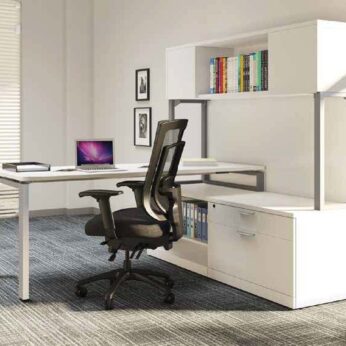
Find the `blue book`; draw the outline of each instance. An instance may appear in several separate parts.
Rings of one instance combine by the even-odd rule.
[[[187,231],[186,222],[186,202],[182,202],[182,206],[183,222],[183,235],[186,235],[186,229]]]
[[[196,238],[200,240],[202,239],[202,209],[199,205],[198,207],[197,212],[197,233]]]
[[[210,82],[209,91],[211,94],[215,93],[215,58],[210,58]]]
[[[191,203],[187,203],[187,237],[190,238],[191,238],[191,208],[192,210],[191,206]]]
[[[201,237],[202,241],[207,241],[208,238],[207,233],[208,228],[207,227],[207,208],[202,207],[202,235]]]

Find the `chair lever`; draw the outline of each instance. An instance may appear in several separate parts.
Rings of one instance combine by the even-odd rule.
[[[139,251],[136,257],[136,259],[139,259],[144,249],[144,247],[142,247]]]
[[[115,251],[115,253],[114,251],[110,257],[109,257],[108,261],[114,262],[112,261],[114,261],[116,257],[117,251]]]
[[[134,246],[136,247],[132,250],[131,256],[130,254],[130,259],[133,259],[137,250],[138,250],[138,246]]]

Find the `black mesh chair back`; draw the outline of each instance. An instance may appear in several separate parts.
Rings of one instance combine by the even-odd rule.
[[[171,238],[174,242],[183,236],[183,225],[181,203],[181,193],[180,186],[175,184],[175,179],[185,143],[182,139],[188,121],[184,119],[170,121],[160,121],[157,128],[156,135],[148,170],[144,184],[143,193],[143,206],[146,212],[153,218],[159,221],[169,221],[172,227]]]
[[[169,251],[173,246],[173,242],[181,238],[183,234],[183,227],[180,186],[174,182],[185,143],[182,138],[187,125],[187,120],[180,119],[171,121],[159,121],[151,157],[145,181],[124,181],[116,185],[130,187],[135,193],[136,207],[122,209],[112,212],[109,199],[122,193],[122,191],[104,190],[92,190],[84,191],[79,194],[81,197],[90,196],[98,201],[101,214],[95,216],[86,223],[85,230],[87,235],[96,236],[104,235],[105,239],[101,244],[108,246],[108,250],[112,253],[109,260],[114,261],[119,250],[125,252],[125,257],[122,268],[117,269],[78,281],[76,288],[76,295],[83,298],[87,293],[86,284],[100,280],[110,280],[111,284],[105,296],[105,308],[109,310],[113,307],[112,303],[115,293],[121,284],[128,280],[142,281],[164,292],[164,302],[170,304],[174,303],[175,298],[172,290],[174,282],[168,274],[145,269],[132,267],[132,258],[139,259],[143,251],[147,249],[155,249],[162,247]]]

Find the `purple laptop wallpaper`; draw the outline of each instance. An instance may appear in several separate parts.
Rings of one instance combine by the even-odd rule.
[[[77,141],[77,166],[83,165],[90,164],[113,164],[113,141]]]

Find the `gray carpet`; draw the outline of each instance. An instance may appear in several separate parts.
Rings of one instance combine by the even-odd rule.
[[[88,217],[84,216],[36,218],[31,220],[31,303],[22,303],[17,298],[16,261],[16,231],[17,223],[15,219],[0,220],[0,345],[222,345],[346,345],[346,301],[329,304],[295,311],[291,311],[283,307],[145,255],[135,265],[168,271],[176,281],[175,291],[176,303],[172,306],[164,305],[154,289],[139,282],[126,282],[116,299],[115,310],[103,311],[103,296],[107,282],[91,285],[86,299],[77,298],[73,293],[76,280],[110,269],[114,264],[107,262],[108,254],[105,248],[98,244],[100,239],[86,237],[83,232],[83,226]],[[114,265],[120,265],[122,257]]]

